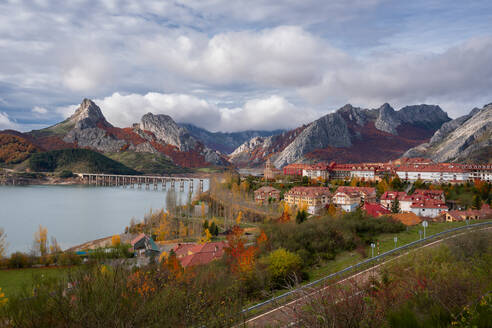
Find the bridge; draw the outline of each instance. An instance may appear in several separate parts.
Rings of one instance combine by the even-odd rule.
[[[151,185],[154,190],[158,190],[160,185],[162,190],[166,190],[169,182],[171,190],[176,190],[176,184],[178,184],[180,191],[184,191],[185,185],[187,185],[191,193],[197,187],[200,193],[204,191],[204,179],[201,178],[179,177],[149,176],[143,175],[129,175],[107,174],[83,173],[73,173],[82,179],[86,184],[100,186],[118,186],[134,188],[141,188],[145,185],[145,189],[151,189]],[[199,181],[196,187],[195,185],[195,181]]]

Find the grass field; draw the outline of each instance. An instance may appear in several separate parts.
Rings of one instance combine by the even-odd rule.
[[[34,279],[38,276],[44,279],[49,278],[56,278],[65,275],[69,268],[30,268],[26,269],[0,270],[0,287],[7,297],[14,294],[19,293],[23,287],[31,288],[33,284]]]
[[[345,252],[338,254],[334,261],[327,261],[320,266],[309,269],[310,281],[312,281],[341,270],[351,265],[353,265],[363,260],[363,257],[355,251]],[[394,237],[397,236],[397,247],[399,247],[420,239],[419,230],[423,230],[421,223],[419,225],[408,227],[408,230],[395,234],[383,234],[377,237],[377,241],[379,242],[379,249],[375,249],[375,255],[383,253],[395,248]],[[437,233],[450,229],[466,225],[466,222],[441,222],[437,223],[429,223],[429,225],[426,229],[426,236],[430,236]],[[369,258],[371,255],[371,249],[369,245],[366,249],[366,253]],[[471,223],[485,222],[491,220],[481,220],[479,221],[472,221]]]

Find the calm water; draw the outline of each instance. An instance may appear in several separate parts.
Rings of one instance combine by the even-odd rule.
[[[87,241],[112,235],[118,233],[122,233],[132,217],[140,220],[152,209],[160,209],[166,207],[166,191],[162,191],[159,186],[159,191],[116,187],[95,187],[79,185],[81,186],[0,186],[0,225],[7,233],[8,253],[19,251],[28,251],[32,248],[33,236],[40,224],[47,228],[49,237],[54,236],[64,249]],[[184,191],[180,192],[179,183],[176,183],[176,191],[167,191],[176,193],[176,198],[185,204],[189,192],[186,183]],[[208,181],[205,180],[204,189],[208,189]],[[195,181],[195,193],[198,189],[198,181]],[[170,184],[166,190],[170,190]]]

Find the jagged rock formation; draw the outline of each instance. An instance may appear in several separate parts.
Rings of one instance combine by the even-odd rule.
[[[154,115],[150,113],[143,116],[140,123],[130,128],[121,128],[115,127],[108,122],[98,106],[89,99],[84,99],[73,115],[63,122],[42,130],[33,131],[27,134],[29,138],[36,141],[39,146],[46,150],[52,150],[70,148],[87,148],[108,154],[128,151],[160,154],[179,166],[188,167],[200,167],[212,165],[228,165],[227,160],[218,152],[212,150],[189,134],[186,129],[179,126],[168,115]]]
[[[224,132],[211,132],[191,124],[181,123],[180,126],[184,128],[194,137],[202,142],[208,147],[214,150],[217,150],[224,154],[229,154],[231,153],[244,143],[249,140],[256,137],[267,137],[279,134],[285,131],[281,130],[268,131],[252,130],[228,133]]]
[[[347,162],[380,161],[397,158],[407,150],[412,147],[426,141],[443,123],[450,120],[446,113],[438,106],[427,105],[406,106],[397,112],[387,103],[376,109],[362,109],[348,104],[333,113],[328,114],[307,125],[282,134],[266,138],[256,138],[246,142],[235,150],[230,156],[230,160],[240,166],[262,164],[269,156],[276,167],[280,167],[293,162],[316,160],[334,160]]]
[[[488,104],[481,109],[475,108],[468,114],[443,124],[441,128],[437,130],[429,142],[420,145],[407,151],[403,156],[410,157],[427,157],[438,162],[452,161],[467,162],[492,162],[492,104]]]

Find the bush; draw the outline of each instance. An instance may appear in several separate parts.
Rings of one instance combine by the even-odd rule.
[[[66,266],[75,265],[79,265],[82,261],[81,257],[72,252],[62,252],[58,257],[57,262],[59,265]]]
[[[67,170],[63,170],[59,175],[60,178],[70,178],[74,176],[74,173],[73,175],[72,171]]]
[[[16,252],[11,255],[8,265],[9,268],[26,268],[31,266],[32,264],[30,260],[30,258],[27,254],[20,252]]]
[[[280,248],[270,253],[265,259],[267,266],[267,270],[270,276],[273,283],[277,286],[284,284],[290,280],[295,283],[295,278],[301,278],[302,261],[301,257],[294,253],[288,251],[283,248]]]

